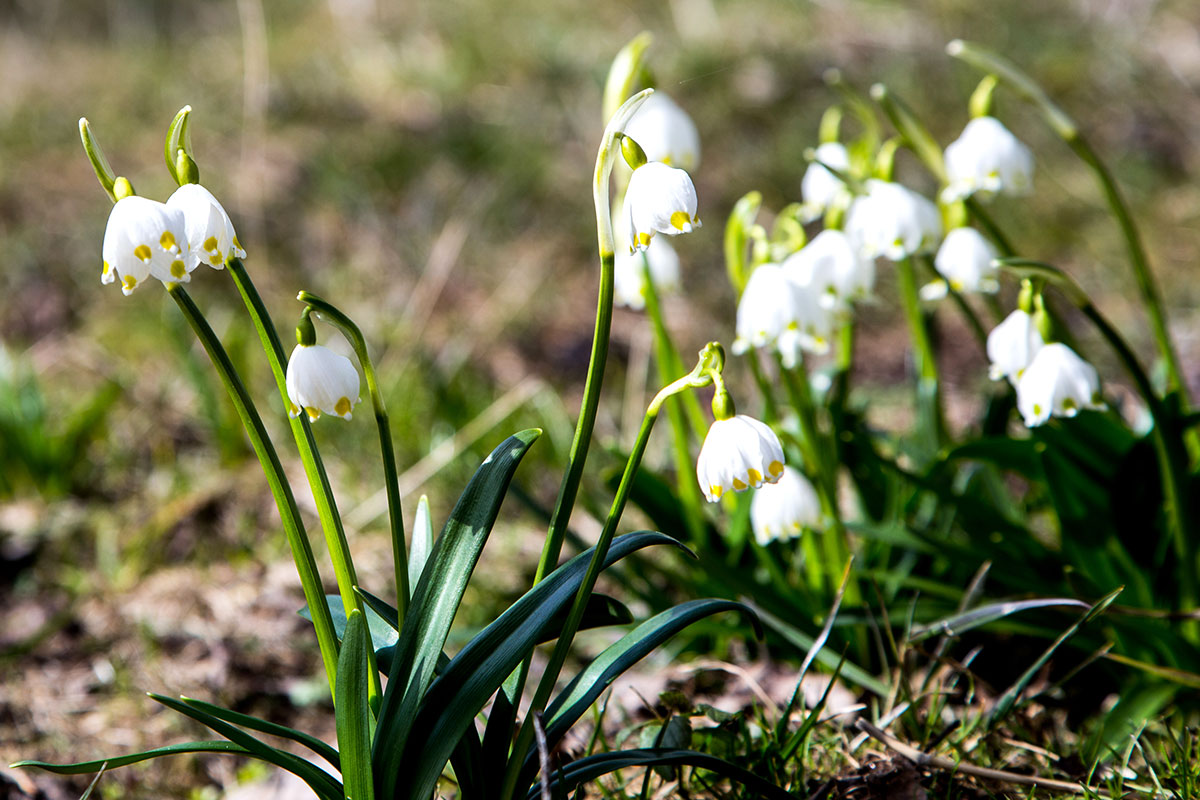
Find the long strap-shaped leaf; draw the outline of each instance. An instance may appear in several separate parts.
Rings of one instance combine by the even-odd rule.
[[[548,707],[544,715],[547,744],[551,748],[574,725],[600,695],[624,672],[677,633],[702,618],[725,611],[738,611],[749,615],[759,636],[761,632],[757,618],[747,606],[733,601],[717,599],[703,599],[686,602],[663,612],[642,623],[619,640],[608,647],[577,675]],[[537,770],[536,751],[526,755],[520,786],[532,782]]]
[[[555,622],[560,611],[572,600],[588,569],[593,550],[589,549],[567,562],[535,586],[467,644],[446,668],[430,688],[413,728],[413,735],[391,787],[397,797],[425,798],[431,794],[454,745],[473,722],[474,716]],[[670,544],[682,547],[675,539],[657,532],[639,532],[615,538],[602,566],[607,567],[638,549],[655,544]]]
[[[292,728],[191,698],[183,697],[183,702],[222,720],[249,729],[294,741],[310,749],[328,762],[334,767],[340,770],[340,760],[337,750],[318,738]],[[340,599],[337,595],[332,595],[340,603]]]
[[[376,778],[375,785],[381,800],[391,800],[393,789],[400,777],[400,758],[420,702],[433,678],[435,668],[467,584],[494,523],[509,483],[523,455],[540,434],[540,430],[530,429],[511,436],[491,453],[474,475],[460,498],[436,543],[413,595],[412,603],[404,620],[380,710],[373,751]]]
[[[788,792],[741,767],[711,755],[693,751],[673,749],[652,748],[603,753],[587,757],[574,762],[555,772],[551,780],[552,788],[557,789],[564,796],[577,786],[601,776],[625,768],[640,766],[665,766],[688,765],[708,770],[742,784],[760,797],[772,800],[796,800]],[[533,785],[528,794],[528,800],[536,800],[539,788]]]
[[[304,781],[319,797],[331,800],[340,800],[343,796],[342,785],[333,777],[318,767],[295,755],[273,748],[242,730],[179,700],[149,692],[149,697],[166,706],[197,721],[236,744],[241,746],[257,757],[295,775]]]
[[[70,775],[94,773],[102,769],[113,769],[160,757],[181,754],[212,753],[225,753],[257,758],[258,756],[245,748],[226,740],[211,740],[180,743],[116,757],[71,763],[53,763],[34,760],[26,760],[13,763],[11,767],[33,767],[57,774]]]
[[[352,609],[349,614],[339,656],[335,708],[337,739],[342,765],[342,775],[346,800],[374,800],[370,739],[371,712],[368,700],[368,672],[370,668],[367,661],[368,635],[363,614],[356,609]]]

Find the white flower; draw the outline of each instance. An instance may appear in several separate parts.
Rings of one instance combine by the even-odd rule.
[[[779,480],[784,470],[784,455],[778,438],[768,426],[760,421],[744,415],[738,415],[728,419],[714,421],[707,434],[697,461],[697,478],[707,500],[716,503],[727,490],[741,491]]]
[[[794,271],[768,262],[757,267],[748,280],[738,305],[736,325],[736,338],[732,347],[734,354],[741,354],[751,347],[774,347],[781,355],[785,366],[794,366],[801,350],[823,353],[827,351],[836,322],[834,311],[820,303],[821,294],[818,289],[801,283]]]
[[[311,421],[315,421],[322,412],[337,415],[349,421],[353,405],[359,401],[359,374],[350,360],[321,345],[308,345],[298,344],[289,358],[286,375],[286,386],[290,403],[289,414],[294,417],[298,416],[303,408]]]
[[[751,525],[756,539],[762,546],[775,539],[791,538],[800,534],[804,528],[815,528],[821,522],[821,510],[818,496],[811,482],[791,466],[785,466],[784,471],[777,483],[765,485],[757,489],[752,500],[750,511]]]
[[[946,203],[962,199],[978,192],[987,197],[999,192],[1018,195],[1026,194],[1032,190],[1033,158],[1031,151],[1022,143],[997,119],[986,116],[973,119],[968,123],[960,137],[945,149],[945,162],[948,184],[941,195]]]
[[[881,256],[897,261],[920,252],[933,249],[941,235],[941,219],[937,208],[930,200],[897,183],[873,179],[866,181],[866,193],[854,199],[847,214],[845,230],[863,257],[872,259]]]
[[[245,258],[246,253],[241,247],[230,218],[222,206],[208,190],[199,184],[184,184],[171,195],[167,202],[168,206],[180,210],[185,217],[187,238],[193,254],[199,261],[217,269],[222,269],[230,257]]]
[[[831,206],[848,198],[849,192],[844,182],[838,177],[827,169],[825,165],[844,171],[849,169],[849,157],[846,148],[838,142],[827,142],[818,146],[815,152],[815,161],[808,166],[801,182],[801,193],[804,201],[802,209],[805,221],[810,221],[820,216]]]
[[[197,262],[189,249],[183,214],[161,203],[139,196],[126,196],[114,204],[107,223],[102,248],[103,269],[101,282],[108,284],[119,278],[123,293],[128,296],[142,282],[151,276],[166,282],[187,282]]]
[[[664,237],[654,237],[645,250],[632,253],[619,251],[615,257],[614,297],[616,304],[641,311],[645,306],[647,288],[645,278],[647,266],[656,291],[660,295],[665,292],[678,290],[680,286],[680,264],[678,255]]]
[[[1105,409],[1099,388],[1099,381],[1096,369],[1063,343],[1052,343],[1041,347],[1017,383],[1017,406],[1027,426],[1031,427],[1042,424],[1052,416],[1073,417],[1082,409]]]
[[[988,334],[986,346],[987,355],[990,363],[989,375],[994,381],[1007,377],[1015,387],[1022,374],[1032,361],[1037,352],[1043,347],[1044,341],[1035,324],[1031,314],[1017,308]]]
[[[868,296],[873,288],[875,276],[875,266],[873,261],[861,257],[849,238],[842,231],[827,229],[819,233],[804,247],[789,257],[783,264],[785,268],[794,271],[799,282],[818,293],[818,301],[823,307],[831,309],[846,309],[852,301]]]
[[[998,269],[993,263],[998,254],[994,246],[976,229],[969,227],[960,227],[948,232],[934,259],[934,266],[943,279],[935,281],[922,288],[921,297],[927,300],[938,299],[946,295],[948,286],[957,292],[994,293],[999,290]]]
[[[630,247],[634,249],[645,249],[656,232],[674,235],[689,232],[702,225],[697,217],[697,195],[690,176],[683,170],[670,167],[660,162],[648,162],[632,172],[624,199],[624,208],[628,218]]]
[[[688,114],[665,93],[657,91],[645,100],[625,127],[625,133],[640,145],[650,162],[659,162],[693,172],[699,165],[700,153],[700,140],[696,126]]]

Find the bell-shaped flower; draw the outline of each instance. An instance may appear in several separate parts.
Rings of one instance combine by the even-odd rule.
[[[697,478],[708,502],[717,502],[728,490],[741,491],[779,480],[784,470],[784,455],[779,439],[769,426],[758,420],[744,415],[737,415],[732,418],[714,421],[706,436],[697,461]]]
[[[969,227],[963,227],[949,230],[934,259],[934,266],[942,278],[926,285],[921,291],[921,298],[928,300],[934,300],[946,296],[948,287],[956,292],[981,293],[994,293],[999,290],[998,269],[993,263],[998,254],[994,246],[976,229]]]
[[[792,538],[799,535],[804,528],[815,528],[821,523],[821,508],[817,493],[811,482],[797,470],[785,465],[783,474],[776,483],[764,485],[756,490],[750,508],[751,526],[756,540],[764,546],[772,540]]]
[[[845,227],[846,233],[854,243],[863,257],[871,259],[882,256],[894,261],[934,249],[941,235],[941,218],[936,206],[927,198],[895,182],[872,179],[866,182],[866,193],[854,199],[847,214]]]
[[[1031,314],[1021,309],[1016,309],[989,333],[986,344],[987,355],[990,363],[989,374],[992,380],[1007,378],[1015,387],[1024,372],[1044,345],[1044,341]]]
[[[143,197],[131,195],[121,199],[112,207],[106,228],[102,248],[103,267],[102,282],[106,284],[119,279],[123,293],[129,296],[141,282],[152,276],[166,282],[187,282],[197,262],[189,247],[184,216],[179,210]]]
[[[630,247],[634,250],[647,247],[655,233],[674,235],[690,232],[701,225],[697,212],[697,195],[691,179],[687,172],[659,162],[648,162],[632,172],[624,198],[624,210],[628,218]]]
[[[700,138],[696,126],[688,114],[663,91],[655,91],[642,104],[625,126],[625,133],[640,145],[649,161],[662,163],[693,172],[700,164]]]
[[[736,325],[736,338],[731,348],[735,354],[745,353],[750,347],[777,349],[786,367],[794,366],[802,350],[821,353],[826,352],[837,321],[833,310],[821,304],[820,292],[816,287],[802,284],[795,272],[780,265],[769,263],[757,267],[748,280],[738,305]]]
[[[948,183],[942,194],[944,202],[951,202],[965,198],[977,192],[986,197],[999,192],[1017,195],[1026,194],[1032,191],[1033,153],[998,120],[984,115],[968,122],[961,136],[946,148],[944,157]]]
[[[350,419],[353,406],[359,401],[359,375],[351,360],[321,345],[297,344],[289,359],[286,374],[286,386],[290,404],[289,412],[294,418],[304,411],[312,422],[317,420],[322,412]]]
[[[645,250],[631,253],[619,251],[615,257],[614,278],[614,299],[618,305],[641,311],[645,307],[647,288],[646,279],[647,271],[657,294],[661,295],[667,292],[677,291],[680,286],[680,261],[677,253],[663,237],[654,237]]]
[[[785,260],[783,266],[794,273],[801,284],[816,292],[820,306],[829,309],[847,309],[851,302],[867,297],[872,290],[875,278],[875,266],[873,260],[861,257],[851,241],[842,231],[827,229],[817,234],[808,244]]]
[[[1021,376],[1017,384],[1017,405],[1026,425],[1032,427],[1046,422],[1051,416],[1073,417],[1082,409],[1104,409],[1105,405],[1100,394],[1099,380],[1096,369],[1066,345],[1058,342],[1045,345],[1039,350]]]
[[[245,258],[246,253],[241,247],[232,223],[224,208],[211,193],[201,185],[188,183],[176,190],[167,201],[167,205],[182,212],[185,218],[187,238],[192,252],[199,262],[206,264],[215,269],[223,269],[230,257]]]
[[[847,149],[839,142],[826,142],[816,148],[814,162],[808,166],[801,182],[801,192],[803,200],[802,213],[805,221],[811,221],[822,215],[832,206],[848,199],[849,191],[844,182],[824,165],[845,171],[849,169],[850,164]]]

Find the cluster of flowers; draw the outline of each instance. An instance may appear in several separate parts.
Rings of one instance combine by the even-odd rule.
[[[128,192],[115,202],[108,220],[102,247],[102,282],[106,284],[119,280],[124,295],[129,295],[150,276],[166,284],[190,282],[192,271],[202,263],[220,271],[232,260],[246,257],[228,213],[211,192],[197,183],[184,183],[163,203]],[[292,417],[304,412],[314,421],[323,412],[350,419],[352,406],[359,401],[359,374],[349,359],[320,345],[302,342],[296,346],[288,363],[286,379]]]

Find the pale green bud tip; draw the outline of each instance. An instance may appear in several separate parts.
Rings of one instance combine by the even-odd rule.
[[[621,152],[626,162],[631,169],[635,170],[647,163],[648,159],[642,147],[632,138],[627,135],[622,134],[620,138]]]
[[[969,100],[969,114],[972,119],[991,116],[994,103],[994,94],[999,82],[998,77],[994,74],[988,74],[980,82]]]
[[[200,183],[198,165],[187,153],[183,148],[177,149],[176,160],[176,176],[180,185],[191,184],[196,184]]]
[[[964,49],[964,42],[960,39],[954,39],[946,45],[946,54],[952,57],[956,57],[962,53]]]
[[[113,187],[114,194],[117,200],[136,195],[136,192],[128,179],[122,176],[115,179]]]
[[[735,405],[728,391],[721,387],[715,393],[711,404],[714,417],[717,421],[732,419],[736,414],[736,410]]]
[[[1034,305],[1034,289],[1032,281],[1028,279],[1022,279],[1017,302],[1018,308],[1026,313],[1032,313]]]
[[[308,347],[314,345],[316,340],[315,328],[311,320],[310,315],[311,308],[306,308],[302,314],[301,319],[296,328],[296,337],[298,344]]]

